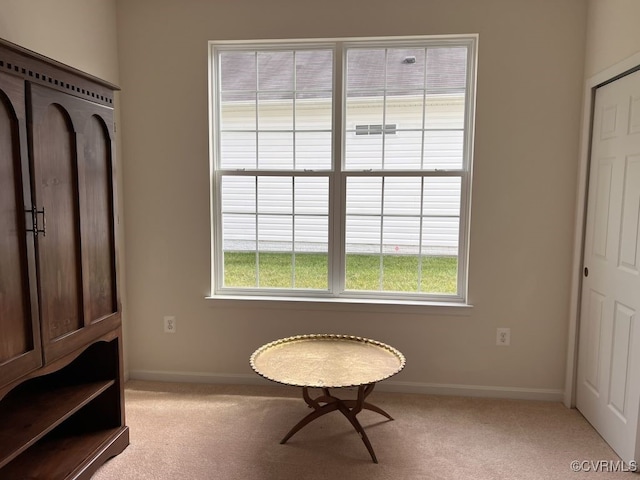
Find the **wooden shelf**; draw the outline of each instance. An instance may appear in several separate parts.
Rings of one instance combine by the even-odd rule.
[[[102,456],[106,459],[116,454],[109,452],[109,447],[115,445],[117,452],[121,451],[124,447],[115,443],[124,442],[125,447],[128,443],[128,427],[118,427],[102,430],[76,433],[61,435],[54,434],[46,437],[6,466],[0,470],[0,477],[4,480],[62,480],[79,476],[84,473],[86,468],[90,466],[95,458]],[[97,469],[99,465],[93,465],[93,470]],[[79,459],[84,459],[84,462],[79,463]]]
[[[46,435],[114,384],[115,380],[107,380],[33,391],[28,388],[5,399],[0,406],[0,469],[31,447]],[[3,471],[0,471],[0,477],[5,478]]]

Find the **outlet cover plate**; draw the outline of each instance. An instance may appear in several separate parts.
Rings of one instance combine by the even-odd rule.
[[[176,331],[176,320],[174,316],[164,316],[164,332],[167,333],[175,333]]]
[[[510,328],[497,328],[496,339],[496,345],[501,346],[510,346]]]

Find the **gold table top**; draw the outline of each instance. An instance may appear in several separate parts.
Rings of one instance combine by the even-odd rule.
[[[353,387],[375,383],[395,375],[403,369],[406,363],[405,358],[398,350],[383,343],[365,338],[347,335],[323,334],[311,334],[290,337],[274,341],[259,348],[251,355],[250,362],[255,372],[268,379],[283,384],[302,387],[325,388]]]

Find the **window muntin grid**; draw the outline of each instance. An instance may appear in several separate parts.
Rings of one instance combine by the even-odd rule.
[[[304,90],[298,84],[297,71],[278,79],[260,79],[260,70],[266,72],[267,59],[275,59],[291,65],[304,55],[309,59],[320,49],[305,50],[299,45],[287,52],[277,46],[258,45],[259,49],[243,52],[234,46],[231,53],[254,58],[254,67],[246,67],[250,82],[219,90],[216,94],[223,105],[218,109],[222,114],[232,100],[244,99],[244,119],[219,118],[214,138],[218,147],[215,185],[222,176],[240,176],[263,172],[268,176],[289,173],[291,182],[303,175],[326,178],[326,204],[328,213],[319,228],[317,219],[290,213],[262,215],[262,223],[254,221],[256,228],[267,228],[269,217],[280,233],[295,237],[303,230],[294,226],[306,223],[306,241],[313,239],[321,229],[321,238],[326,240],[328,284],[326,290],[329,295],[368,296],[367,292],[349,291],[347,255],[352,251],[353,223],[356,217],[370,228],[377,223],[379,260],[381,269],[379,293],[402,297],[407,291],[396,292],[386,286],[384,271],[386,251],[390,248],[394,254],[408,242],[419,251],[431,252],[437,239],[448,238],[447,251],[458,258],[456,291],[452,293],[421,289],[420,282],[423,256],[416,260],[417,294],[429,298],[461,300],[465,295],[470,156],[473,86],[471,82],[475,44],[473,40],[433,42],[428,40],[407,42],[420,45],[400,46],[386,41],[372,47],[354,42],[338,43],[324,51],[336,64],[336,81],[332,84],[333,68],[323,73],[323,88],[309,88],[314,77],[308,74]],[[393,211],[392,185],[402,178],[420,181],[423,190],[434,180],[454,185],[458,203],[449,201],[450,215]],[[376,174],[376,170],[385,172],[386,198],[380,198],[388,207],[376,217],[353,214],[346,187],[353,179]],[[369,67],[378,76],[365,85],[357,84],[358,75],[349,76],[349,53],[357,50],[372,51],[386,62]],[[459,77],[456,85],[447,87],[439,74],[428,69],[441,55],[464,53],[463,67],[452,74]],[[407,65],[422,67],[422,74],[407,77],[389,70],[390,63],[407,59]],[[373,134],[363,136],[372,143],[357,145],[354,141],[357,124],[380,125]],[[265,110],[274,106],[279,101],[277,118],[270,119]],[[297,254],[294,240],[286,247],[273,250]],[[368,107],[370,116],[365,119],[358,112]],[[269,238],[264,231],[261,235],[255,231],[256,240]],[[270,287],[260,284],[260,292],[268,294]],[[274,49],[277,55],[265,54],[264,50]],[[224,290],[218,277],[216,291]],[[334,102],[333,93],[344,101]],[[292,295],[298,287],[292,281]],[[247,93],[255,98],[247,103]],[[402,139],[393,143],[391,136]],[[248,121],[253,114],[255,125]],[[341,69],[345,84],[339,78]],[[257,256],[262,253],[256,245]],[[399,198],[398,205],[406,203]],[[219,238],[218,245],[226,243]]]
[[[219,168],[226,170],[240,169],[265,170],[306,170],[312,161],[314,170],[331,170],[333,92],[332,80],[333,49],[279,50],[221,51],[216,58],[219,82],[216,94],[219,104],[218,112]],[[328,73],[324,68],[329,67]]]
[[[457,47],[430,46],[422,48],[389,47],[383,48],[349,48],[346,53],[345,128],[345,170],[379,169],[386,170],[415,170],[462,169],[464,154],[464,122],[468,82],[467,77],[468,49]],[[358,138],[358,124],[380,124],[381,136],[367,139]],[[446,58],[449,71],[438,75],[431,72],[431,65]],[[442,79],[447,72],[451,83]]]

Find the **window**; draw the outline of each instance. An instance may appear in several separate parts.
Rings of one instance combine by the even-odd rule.
[[[391,38],[337,41],[255,42],[211,43],[211,106],[213,295],[244,295],[326,297],[465,302],[466,290],[476,45],[476,36]]]

